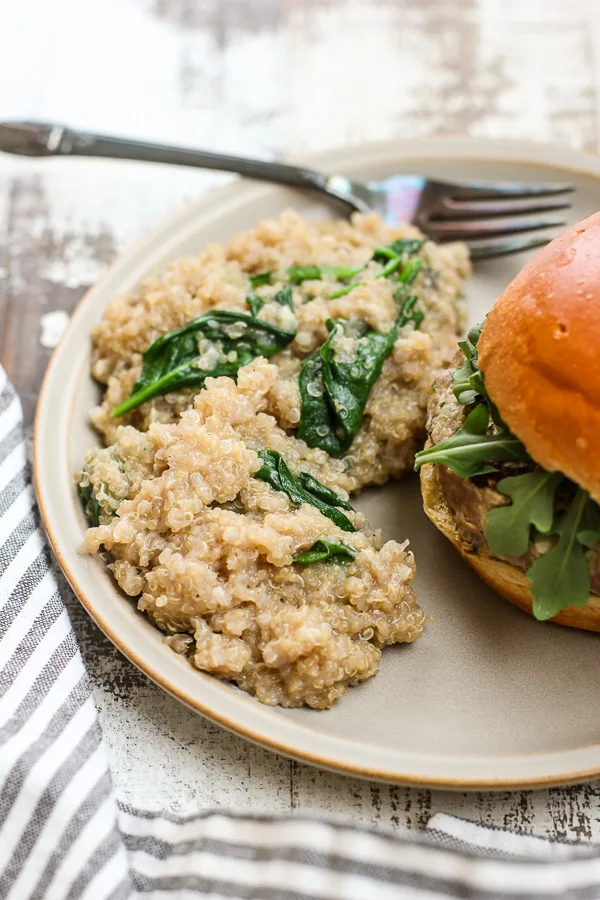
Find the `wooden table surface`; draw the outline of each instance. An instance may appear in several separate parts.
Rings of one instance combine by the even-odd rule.
[[[0,118],[49,118],[78,126],[247,154],[289,155],[370,140],[449,132],[558,141],[593,151],[598,150],[600,97],[600,4],[593,0],[335,0],[4,0],[0,6]],[[435,811],[453,812],[475,820],[563,838],[600,839],[600,785],[532,792],[453,794],[387,786],[324,773],[261,750],[195,716],[149,682],[113,649],[65,588],[73,623],[79,636],[110,751],[114,781],[121,799],[147,807],[190,811],[215,806],[274,810],[305,809],[350,815],[354,820],[417,828]],[[228,176],[128,163],[76,160],[29,160],[0,157],[0,358],[22,397],[27,421],[31,423],[40,383],[55,335],[85,290],[121,250],[166,213]]]

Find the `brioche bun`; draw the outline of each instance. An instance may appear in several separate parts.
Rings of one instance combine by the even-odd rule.
[[[426,464],[421,467],[420,474],[424,508],[428,517],[443,535],[448,538],[463,558],[489,587],[527,613],[532,614],[533,599],[529,590],[528,581],[524,571],[511,563],[466,550],[461,544],[452,512],[447,504],[439,484],[436,465]],[[593,631],[600,632],[600,596],[590,594],[587,604],[581,607],[570,606],[563,609],[551,621],[567,626]]]
[[[487,317],[478,343],[479,367],[483,373],[487,390],[509,428],[523,443],[534,460],[548,471],[560,471],[600,500],[600,213],[596,213],[563,232],[534,257],[504,291]]]

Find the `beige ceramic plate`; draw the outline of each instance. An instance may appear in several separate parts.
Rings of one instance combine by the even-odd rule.
[[[87,413],[97,394],[89,375],[89,331],[113,297],[132,288],[142,276],[178,256],[199,250],[208,241],[221,241],[291,206],[310,217],[333,214],[319,199],[277,187],[237,182],[194,203],[143,239],[85,296],[49,366],[39,401],[35,440],[36,483],[43,517],[54,550],[76,594],[99,626],[130,660],[166,690],[197,711],[255,742],[299,759],[336,770],[393,782],[462,789],[544,785],[572,782],[600,775],[599,636],[535,622],[488,590],[423,516],[417,479],[367,492],[357,503],[375,526],[382,526],[387,538],[410,539],[418,564],[417,588],[421,604],[435,620],[417,644],[386,649],[378,677],[352,690],[330,711],[267,709],[236,688],[197,671],[162,643],[161,636],[116,588],[110,575],[98,561],[77,554],[85,525],[71,473],[81,463],[84,449],[97,439],[87,424]],[[553,147],[452,138],[386,144],[329,155],[313,161],[324,168],[365,179],[409,170],[439,177],[531,180],[570,179],[577,185],[572,222],[600,208],[600,159]],[[470,320],[479,320],[526,260],[522,255],[480,265],[469,286]]]

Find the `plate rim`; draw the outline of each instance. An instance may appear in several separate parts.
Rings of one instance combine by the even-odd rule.
[[[40,389],[34,422],[33,479],[42,521],[53,551],[73,591],[91,618],[124,656],[155,683],[192,710],[252,742],[293,759],[347,775],[409,786],[458,790],[493,790],[538,788],[576,783],[600,776],[600,743],[543,753],[485,756],[485,774],[476,772],[481,755],[455,754],[420,754],[360,744],[352,739],[319,733],[319,741],[328,747],[317,754],[306,745],[306,734],[310,740],[311,725],[279,716],[273,708],[248,706],[261,726],[258,730],[240,722],[249,698],[234,691],[212,676],[197,672],[198,684],[208,678],[217,692],[225,687],[230,699],[226,706],[242,707],[237,722],[189,692],[130,648],[90,600],[64,555],[60,534],[44,484],[43,437],[49,426],[47,408],[59,362],[79,319],[106,285],[143,254],[150,252],[154,242],[182,236],[182,231],[212,205],[221,208],[225,202],[240,196],[245,204],[280,187],[270,184],[251,182],[235,177],[228,184],[210,189],[160,220],[117,257],[93,286],[84,293],[74,310],[68,326],[49,361]],[[519,140],[475,138],[465,136],[445,135],[368,143],[302,156],[301,163],[317,167],[359,165],[390,159],[414,158],[419,149],[424,160],[510,161],[571,171],[600,180],[600,157],[562,145]],[[473,775],[443,775],[439,770],[461,761],[473,763]],[[371,765],[352,756],[362,745],[381,758],[378,765]],[[281,740],[264,732],[273,716],[279,730],[290,734]],[[532,770],[521,775],[509,774],[512,764],[530,762]],[[417,771],[428,760],[430,771]],[[172,654],[175,662],[189,664]]]

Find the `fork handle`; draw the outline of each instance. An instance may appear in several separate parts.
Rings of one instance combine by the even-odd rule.
[[[268,181],[300,188],[310,188],[322,191],[327,189],[327,176],[313,169],[276,162],[272,162],[116,137],[80,131],[54,124],[40,123],[0,123],[0,150],[28,156],[79,156],[122,159],[170,164],[233,172],[252,179]]]

